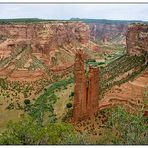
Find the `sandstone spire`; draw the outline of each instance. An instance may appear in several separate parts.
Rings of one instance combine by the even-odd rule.
[[[83,118],[86,113],[86,80],[84,66],[84,55],[82,51],[81,50],[77,52],[76,55],[74,67],[74,72],[75,82],[74,93],[75,91],[74,100],[74,107],[73,116],[75,120],[77,120]]]

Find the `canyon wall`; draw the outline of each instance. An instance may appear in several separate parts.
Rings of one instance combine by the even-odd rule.
[[[36,24],[14,25],[0,25],[0,34],[1,38],[0,39],[0,43],[10,40],[8,41],[15,44],[17,44],[19,42],[23,41],[26,43],[31,44],[32,48],[33,48],[33,52],[38,53],[43,53],[50,55],[50,52],[57,49],[55,48],[58,48],[63,47],[67,45],[67,46],[71,47],[79,43],[81,44],[88,43],[89,39],[89,30],[88,26],[83,23],[75,22],[76,23],[64,22],[58,23],[54,22],[56,23],[49,23],[45,24],[41,23]],[[8,46],[11,45],[7,42],[5,42]]]
[[[3,71],[11,71],[11,77],[15,71],[19,71],[20,76],[21,78],[21,72],[31,70],[33,75],[38,70],[46,71],[48,70],[55,71],[62,71],[62,69],[66,69],[74,64],[74,56],[76,52],[77,47],[81,47],[87,52],[90,57],[97,52],[99,52],[99,48],[98,45],[90,41],[90,33],[89,26],[84,23],[80,22],[76,22],[56,21],[58,22],[41,23],[19,24],[10,24],[0,25],[0,69],[0,76],[3,75]],[[4,75],[10,75],[9,73]],[[11,70],[13,67],[13,71]]]
[[[148,48],[147,44],[148,40],[148,25],[134,25],[128,29],[127,40],[127,53],[123,55],[115,60],[109,63],[104,67],[100,68],[96,68],[91,66],[89,68],[88,76],[87,80],[86,80],[84,68],[84,59],[80,57],[82,57],[82,53],[80,53],[76,54],[75,66],[74,70],[75,78],[75,88],[74,93],[75,91],[74,102],[74,112],[73,117],[75,121],[77,121],[82,120],[91,116],[95,114],[99,108],[104,107],[109,107],[116,103],[116,105],[125,105],[125,106],[130,103],[131,103],[130,110],[134,105],[136,103],[132,103],[129,101],[125,99],[120,99],[114,96],[111,100],[112,103],[107,103],[109,104],[104,103],[104,99],[102,105],[99,106],[99,102],[100,98],[112,88],[115,86],[119,86],[123,84],[132,80],[142,73],[147,70],[148,65],[147,64],[148,52]],[[147,87],[147,83],[146,85],[143,87]],[[136,107],[140,104],[136,105],[138,104],[135,105]]]
[[[93,23],[86,23],[75,21],[77,22],[61,21],[51,22],[53,21],[46,23],[12,24],[6,24],[0,25],[0,59],[7,58],[13,50],[15,48],[27,47],[29,44],[31,48],[31,54],[32,54],[48,66],[56,69],[61,69],[69,66],[74,63],[74,56],[76,51],[74,50],[81,45],[87,53],[90,58],[94,58],[95,52],[100,53],[104,51],[94,42],[100,40],[104,42],[104,43],[114,41],[119,44],[118,38],[123,43],[125,43],[125,37],[127,26],[127,24],[121,24]]]
[[[127,46],[127,53],[130,55],[137,55],[148,54],[148,25],[141,24],[137,24],[135,25],[131,25],[128,29],[128,30],[126,38]]]
[[[95,41],[101,41],[105,43],[111,42],[113,43],[117,43],[126,44],[126,34],[128,26],[128,24],[120,23],[115,24],[95,23],[90,23],[88,24],[90,28],[90,35],[92,40]]]

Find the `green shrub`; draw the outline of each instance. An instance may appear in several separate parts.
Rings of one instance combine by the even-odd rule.
[[[0,87],[5,90],[8,89],[8,84],[6,80],[2,78],[0,78]]]
[[[100,65],[105,64],[105,62],[99,62],[96,64]]]
[[[103,135],[99,138],[100,139],[96,141],[96,144],[121,144],[121,139],[120,141],[119,137],[116,136],[112,131],[113,130],[107,129],[103,132]]]
[[[24,102],[25,105],[27,105],[31,103],[29,99],[25,99]]]
[[[71,108],[72,107],[72,103],[67,103],[66,106],[67,108]]]
[[[0,135],[0,144],[10,145],[14,144],[25,145],[36,145],[55,144],[84,144],[84,137],[83,139],[82,135],[80,139],[80,135],[76,134],[72,125],[65,123],[50,123],[46,125],[42,126],[41,126],[29,116],[23,116],[18,122],[14,122],[10,121],[8,124],[7,129],[5,132]]]
[[[44,88],[44,91],[47,91],[47,88]]]
[[[72,117],[73,113],[73,109],[70,108],[67,112],[62,119],[62,122],[66,122]]]
[[[6,38],[7,37],[2,34],[0,34],[0,40],[5,40]]]
[[[74,96],[74,92],[70,92],[72,93],[68,96],[70,97],[73,97]]]
[[[7,107],[6,109],[12,110],[13,108],[14,110],[14,104],[12,103],[10,103]]]
[[[112,110],[108,120],[108,127],[113,130],[117,132],[120,138],[120,143],[125,144],[148,144],[148,126],[147,126],[148,124],[146,119],[143,115],[143,113],[140,113],[136,115],[130,113],[125,110],[124,108],[119,107]]]
[[[96,62],[96,60],[94,59],[88,59],[86,62],[87,64],[91,62]]]

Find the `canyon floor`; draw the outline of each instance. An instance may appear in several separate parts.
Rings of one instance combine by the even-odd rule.
[[[22,81],[14,83],[12,80],[7,84],[7,81],[3,82],[4,81],[1,82],[4,86],[8,84],[8,88],[4,89],[1,89],[0,100],[0,115],[1,119],[0,124],[0,128],[1,132],[5,130],[6,126],[6,123],[10,120],[18,120],[20,116],[20,115],[24,113],[24,111],[19,109],[19,106],[24,106],[24,100],[26,99],[30,99],[32,104],[36,99],[44,94],[46,89],[48,90],[52,84],[47,78],[46,75],[44,78],[37,81],[31,82],[30,79],[27,81]],[[107,106],[125,105],[129,110],[134,111],[136,106],[137,107],[142,107],[143,99],[147,99],[148,83],[147,76],[148,76],[146,71],[145,73],[136,78],[134,81],[125,83],[120,86],[116,86],[114,87],[106,93],[104,97],[99,101],[99,109],[101,110],[107,108],[109,107]],[[67,86],[60,86],[60,90],[59,88],[54,90],[54,95],[58,98],[56,102],[53,106],[54,110],[54,112],[59,121],[62,121],[62,118],[66,116],[68,110],[66,106],[67,103],[73,103],[74,96],[70,96],[73,91],[74,93],[74,84],[72,83],[70,84],[65,85]],[[120,56],[122,54],[124,47],[122,47],[114,48],[117,46],[108,44],[104,45],[103,44],[99,46],[104,49],[106,51],[106,55],[102,58],[104,63],[104,59],[109,55],[108,62],[115,58]],[[88,127],[92,126],[96,129],[101,129],[99,128],[98,127],[98,123],[100,127],[100,117],[104,121],[106,117],[101,117],[103,115],[100,115],[100,116],[93,118],[89,121]],[[77,127],[80,127],[79,124],[82,126],[82,130],[87,131],[89,132],[89,128],[86,128],[84,124],[79,123]],[[68,78],[65,74],[62,79],[66,79]],[[12,105],[12,109],[5,109],[9,107],[7,106],[11,107]]]

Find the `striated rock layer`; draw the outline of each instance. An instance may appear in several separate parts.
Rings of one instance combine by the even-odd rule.
[[[87,113],[86,94],[86,80],[84,66],[84,56],[82,52],[83,51],[76,53],[76,55],[74,67],[74,74],[75,80],[74,93],[75,91],[74,100],[74,107],[73,116],[75,120],[78,120],[84,117],[85,116],[87,116],[86,111]]]
[[[74,103],[73,116],[73,120],[77,122],[78,121],[83,120],[93,115],[97,112],[98,108],[99,91],[99,69],[90,66],[88,75],[88,83],[87,81],[86,79],[84,67],[84,55],[82,51],[78,51],[78,53],[76,53],[76,55],[74,67],[75,85],[74,90],[75,93],[74,98]],[[88,86],[87,87],[87,82],[88,84]]]
[[[89,23],[90,31],[91,39],[95,41],[101,41],[105,43],[113,42],[114,43],[126,44],[126,34],[128,26],[128,24],[121,23],[117,24],[116,23],[112,24],[102,23]]]
[[[23,42],[21,43],[31,44],[34,53],[40,53],[50,55],[50,53],[54,50],[56,50],[56,48],[68,45],[71,46],[80,43],[85,44],[83,43],[88,43],[89,39],[89,31],[88,26],[87,26],[83,23],[71,23],[64,22],[60,23],[52,23],[44,24],[40,23],[36,24],[16,25],[0,25],[0,35],[4,37],[1,40],[1,44],[2,42],[4,43],[5,41],[5,48],[7,48],[11,46],[15,46],[17,44]]]
[[[111,91],[106,90],[106,93],[103,99],[98,103],[99,97],[100,96],[101,97],[99,88],[101,79],[99,76],[99,68],[96,68],[91,66],[89,67],[88,80],[88,87],[87,85],[87,81],[85,75],[84,66],[84,62],[83,53],[79,52],[76,55],[75,63],[74,67],[76,68],[74,69],[75,75],[75,87],[74,106],[73,117],[75,121],[83,120],[84,119],[95,114],[99,110],[110,107],[119,105],[123,105],[131,112],[135,112],[141,110],[143,107],[145,111],[144,115],[147,116],[147,105],[148,104],[144,105],[144,98],[145,98],[147,102],[147,90],[148,85],[147,76],[147,69],[145,69],[142,71],[146,70],[142,77],[137,78],[133,83],[129,81],[133,79],[128,79],[129,82],[123,81],[121,87],[116,82],[116,86],[112,85],[111,87]],[[127,36],[127,54],[129,54],[131,59],[132,58],[134,54],[135,55],[137,59],[139,55],[143,55],[147,59],[148,52],[147,43],[148,35],[147,37],[148,29],[148,25],[138,25],[140,24],[130,27]],[[144,61],[140,64],[141,67],[144,62],[147,67],[147,64],[144,59]],[[125,63],[130,60],[128,59],[124,60],[122,61]],[[116,64],[114,64],[119,66],[117,60],[116,58]],[[127,71],[123,71],[125,75]],[[144,97],[143,97],[143,93],[146,93]],[[124,80],[124,77],[120,79]],[[116,70],[114,65],[114,70]],[[114,74],[113,72],[112,75]],[[140,72],[139,75],[140,77]],[[140,79],[140,84],[139,82]]]
[[[87,101],[87,109],[88,115],[92,115],[96,113],[98,109],[98,105],[99,93],[99,68],[95,68],[91,66],[89,68],[88,83],[88,85],[87,98],[86,97]]]
[[[148,54],[148,25],[141,24],[137,24],[135,25],[131,25],[128,29],[128,30],[126,38],[127,48],[127,53],[131,55],[137,55]]]
[[[60,22],[38,23],[26,24],[11,24],[0,25],[0,71],[12,71],[8,73],[0,72],[0,76],[6,75],[6,76],[14,78],[14,72],[19,71],[20,76],[17,75],[16,79],[23,76],[24,70],[27,74],[28,69],[33,71],[28,75],[28,78],[32,76],[31,73],[33,74],[37,72],[37,70],[45,71],[45,70],[57,71],[68,68],[74,64],[74,56],[76,52],[76,47],[81,47],[87,52],[90,57],[94,54],[91,53],[101,52],[98,46],[90,40],[90,33],[89,26],[84,23],[80,22],[67,22],[62,21]],[[25,73],[25,77],[27,81],[27,76]],[[24,50],[19,50],[22,48]],[[39,73],[42,74],[43,72]],[[22,76],[21,74],[22,71]]]

